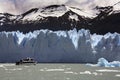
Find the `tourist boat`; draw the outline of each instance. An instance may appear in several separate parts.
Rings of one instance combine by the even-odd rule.
[[[31,65],[36,65],[37,64],[37,60],[36,62],[33,58],[27,57],[29,58],[22,59],[18,62],[16,62],[16,65],[24,65],[22,64]]]

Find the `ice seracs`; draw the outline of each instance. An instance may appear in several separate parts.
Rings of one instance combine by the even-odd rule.
[[[23,56],[25,57],[29,56],[34,58],[39,62],[80,62],[87,63],[85,62],[93,63],[97,62],[98,59],[102,57],[110,61],[115,61],[113,60],[120,61],[120,34],[116,33],[113,34],[109,33],[105,35],[98,35],[96,34],[92,35],[89,30],[85,30],[83,29],[78,31],[75,29],[72,30],[68,31],[59,31],[43,30],[39,30],[32,32],[31,32],[24,34],[20,32],[0,32],[0,61],[3,62],[13,62],[19,59],[20,60]]]

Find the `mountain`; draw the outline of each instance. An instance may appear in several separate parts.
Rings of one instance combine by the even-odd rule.
[[[119,10],[115,11],[112,9],[115,7],[111,6],[106,6],[108,7],[100,7],[96,9],[99,9],[100,13],[98,16],[93,19],[91,23],[92,23],[92,28],[93,32],[100,33],[100,34],[104,34],[108,32],[112,32],[112,33],[116,32],[120,33],[119,28],[120,30],[119,24],[120,26],[120,11]]]
[[[19,30],[20,32],[27,33],[31,31],[32,33],[35,30],[45,29],[49,29],[54,31],[63,30],[70,30],[76,28],[78,30],[83,28],[88,29],[92,32],[90,33],[95,33],[104,34],[108,32],[118,32],[120,33],[119,27],[120,23],[120,14],[119,10],[117,11],[113,9],[114,7],[115,6],[110,6],[102,7],[96,6],[93,10],[95,14],[93,15],[90,13],[88,13],[81,9],[75,7],[71,7],[64,5],[52,5],[42,8],[34,8],[29,10],[24,13],[19,15],[15,15],[7,13],[1,13],[0,16],[0,31],[15,31]]]

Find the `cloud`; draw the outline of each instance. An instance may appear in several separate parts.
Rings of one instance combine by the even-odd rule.
[[[69,0],[25,0],[25,1],[24,4],[21,4],[24,8],[20,9],[20,6],[19,7],[20,11],[21,10],[25,11],[31,8],[37,7],[41,7],[55,4],[64,4]],[[24,1],[24,0],[20,0],[23,1]],[[26,6],[26,4],[27,4],[27,5]],[[25,10],[23,10],[23,9],[24,9]]]
[[[11,12],[15,12],[16,11],[15,7],[11,1],[7,0],[0,0],[0,12],[9,12],[7,11]]]
[[[26,11],[32,8],[37,7],[41,7],[54,4],[64,4],[69,0],[0,0],[0,12],[8,12],[9,11],[11,13],[17,13],[15,14],[20,13],[21,13]]]

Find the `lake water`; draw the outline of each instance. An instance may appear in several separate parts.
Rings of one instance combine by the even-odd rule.
[[[90,67],[83,64],[38,64],[34,66],[35,65],[26,66],[28,65],[23,65],[17,66],[14,64],[0,64],[0,80],[120,80],[120,68],[113,68],[97,67]]]

